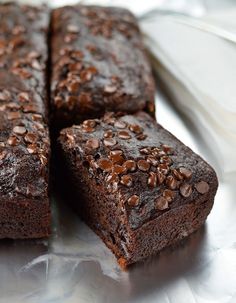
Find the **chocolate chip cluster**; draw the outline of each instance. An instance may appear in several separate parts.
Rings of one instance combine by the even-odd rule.
[[[125,204],[132,209],[142,205],[142,189],[135,193],[133,188],[137,188],[140,183],[140,178],[146,182],[142,185],[144,191],[148,190],[153,193],[155,200],[154,202],[156,210],[162,211],[170,208],[170,205],[178,193],[183,198],[187,198],[192,195],[194,188],[201,194],[207,193],[209,189],[209,185],[204,181],[193,184],[191,170],[182,165],[178,167],[173,161],[174,151],[172,147],[165,144],[160,144],[157,146],[146,145],[148,137],[143,128],[139,123],[130,123],[118,115],[108,114],[101,120],[86,120],[79,126],[74,126],[75,133],[80,132],[84,143],[83,154],[83,161],[84,165],[94,177],[100,177],[105,184],[109,192],[114,193],[119,189],[123,189],[127,188]],[[72,148],[77,146],[74,133],[66,133],[67,140]],[[137,157],[130,157],[127,148],[131,147],[138,149]]]
[[[80,11],[82,16],[86,17],[86,24],[93,35],[99,35],[103,36],[108,39],[112,38],[112,34],[114,30],[115,30],[126,36],[128,38],[132,37],[131,33],[133,30],[138,31],[138,29],[134,23],[134,17],[130,14],[126,12],[122,17],[123,23],[120,22],[120,17],[115,14],[112,14],[110,10],[105,8],[99,10],[99,11],[95,8],[89,8],[83,7]]]
[[[17,94],[14,94],[5,89],[0,92],[0,117],[2,122],[5,127],[5,132],[0,135],[0,146],[2,149],[1,156],[1,160],[7,156],[6,150],[12,147],[19,146],[24,149],[25,153],[36,154],[44,167],[47,163],[49,146],[49,134],[42,115],[38,113],[36,106],[27,92],[21,92]]]

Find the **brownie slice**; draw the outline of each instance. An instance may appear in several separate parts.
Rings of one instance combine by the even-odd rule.
[[[50,230],[50,214],[48,190],[48,178],[50,147],[47,120],[47,109],[48,105],[46,81],[46,66],[48,57],[47,42],[47,34],[49,22],[48,10],[44,7],[37,8],[12,3],[0,5],[0,203],[0,238],[36,238],[49,236]]]
[[[70,189],[77,192],[77,200],[73,202],[82,218],[103,240],[114,253],[123,267],[145,258],[156,253],[165,247],[173,244],[197,230],[204,222],[212,207],[218,184],[217,177],[214,171],[204,160],[158,124],[147,114],[142,111],[134,115],[123,115],[107,113],[102,119],[86,120],[80,125],[62,130],[59,139],[59,145],[66,161],[68,172],[72,177],[71,181],[73,185]]]
[[[133,15],[125,9],[112,7],[86,6],[78,5],[76,6],[68,6],[56,9],[52,13],[51,53],[52,67],[51,94],[52,105],[57,127],[64,125],[70,125],[88,118],[96,118],[103,115],[107,111],[133,113],[142,110],[146,111],[154,115],[154,82],[151,70],[145,51],[137,21]]]

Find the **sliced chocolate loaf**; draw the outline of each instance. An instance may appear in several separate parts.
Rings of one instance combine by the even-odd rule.
[[[48,57],[47,40],[49,17],[48,10],[44,7],[37,8],[10,3],[0,5],[0,238],[36,238],[49,236],[50,230],[50,214],[48,190],[48,178],[50,147],[47,120],[47,110],[48,106],[46,76],[46,66]]]
[[[68,173],[71,177],[71,191],[78,193],[73,205],[83,219],[103,240],[114,253],[123,267],[145,258],[156,253],[165,247],[173,244],[197,230],[205,221],[212,207],[218,184],[217,177],[214,171],[204,160],[158,124],[147,114],[142,112],[132,115],[123,115],[108,113],[102,119],[86,120],[80,125],[62,130],[59,139],[59,144],[65,159]]]
[[[52,104],[52,110],[56,119],[55,123],[57,127],[64,125],[70,125],[88,118],[96,118],[103,115],[107,111],[122,111],[128,113],[132,113],[142,110],[154,114],[154,81],[152,75],[151,68],[147,59],[136,19],[129,11],[121,8],[77,5],[78,6],[68,6],[56,9],[52,13],[51,53],[52,65],[51,96]]]

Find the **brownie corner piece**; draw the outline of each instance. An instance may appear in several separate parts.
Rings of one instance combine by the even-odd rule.
[[[132,113],[142,110],[146,111],[153,115],[155,108],[154,104],[155,88],[151,67],[148,60],[136,18],[127,10],[123,8],[95,6],[76,5],[58,8],[52,11],[51,56],[52,60],[51,99],[56,126],[64,124],[64,127],[73,123],[78,123],[89,118],[100,117],[107,111]]]
[[[153,119],[145,113],[141,112],[137,114],[121,116],[117,114],[107,114],[100,120],[86,120],[81,125],[62,130],[59,140],[70,173],[79,198],[74,205],[78,210],[81,216],[113,251],[122,265],[126,266],[158,252],[165,247],[171,245],[195,231],[203,224],[212,207],[218,184],[215,172],[206,162],[153,120]]]
[[[165,247],[173,244],[197,230],[205,221],[212,207],[218,184],[217,177],[213,169],[200,157],[152,119],[149,115],[143,112],[132,115],[123,115],[108,113],[102,119],[86,120],[80,125],[62,130],[59,139],[59,143],[66,161],[67,168],[73,180],[73,186],[78,195],[74,205],[82,218],[102,239],[114,253],[123,267],[143,259],[156,253]]]

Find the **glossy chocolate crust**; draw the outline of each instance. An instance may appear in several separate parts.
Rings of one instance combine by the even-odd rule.
[[[217,177],[214,171],[205,161],[159,125],[147,114],[143,112],[132,115],[106,114],[102,120],[86,120],[81,125],[61,130],[59,141],[67,166],[69,174],[73,176],[72,183],[78,198],[74,205],[78,210],[81,216],[112,250],[122,266],[126,266],[156,253],[164,247],[171,245],[195,231],[203,224],[212,207],[218,184]]]
[[[48,10],[44,7],[39,8],[19,5],[11,3],[0,5],[0,238],[37,238],[49,236],[50,230],[50,214],[48,190],[48,178],[50,147],[47,120],[47,112],[48,104],[46,82],[47,46],[47,39],[49,19]]]
[[[94,6],[79,6],[68,6],[56,9],[52,13],[51,53],[52,67],[51,93],[52,107],[57,126],[65,125],[69,126],[88,118],[96,118],[101,116],[107,111],[133,113],[142,110],[146,111],[154,115],[154,82],[150,66],[144,48],[136,19],[130,12],[124,9]]]

